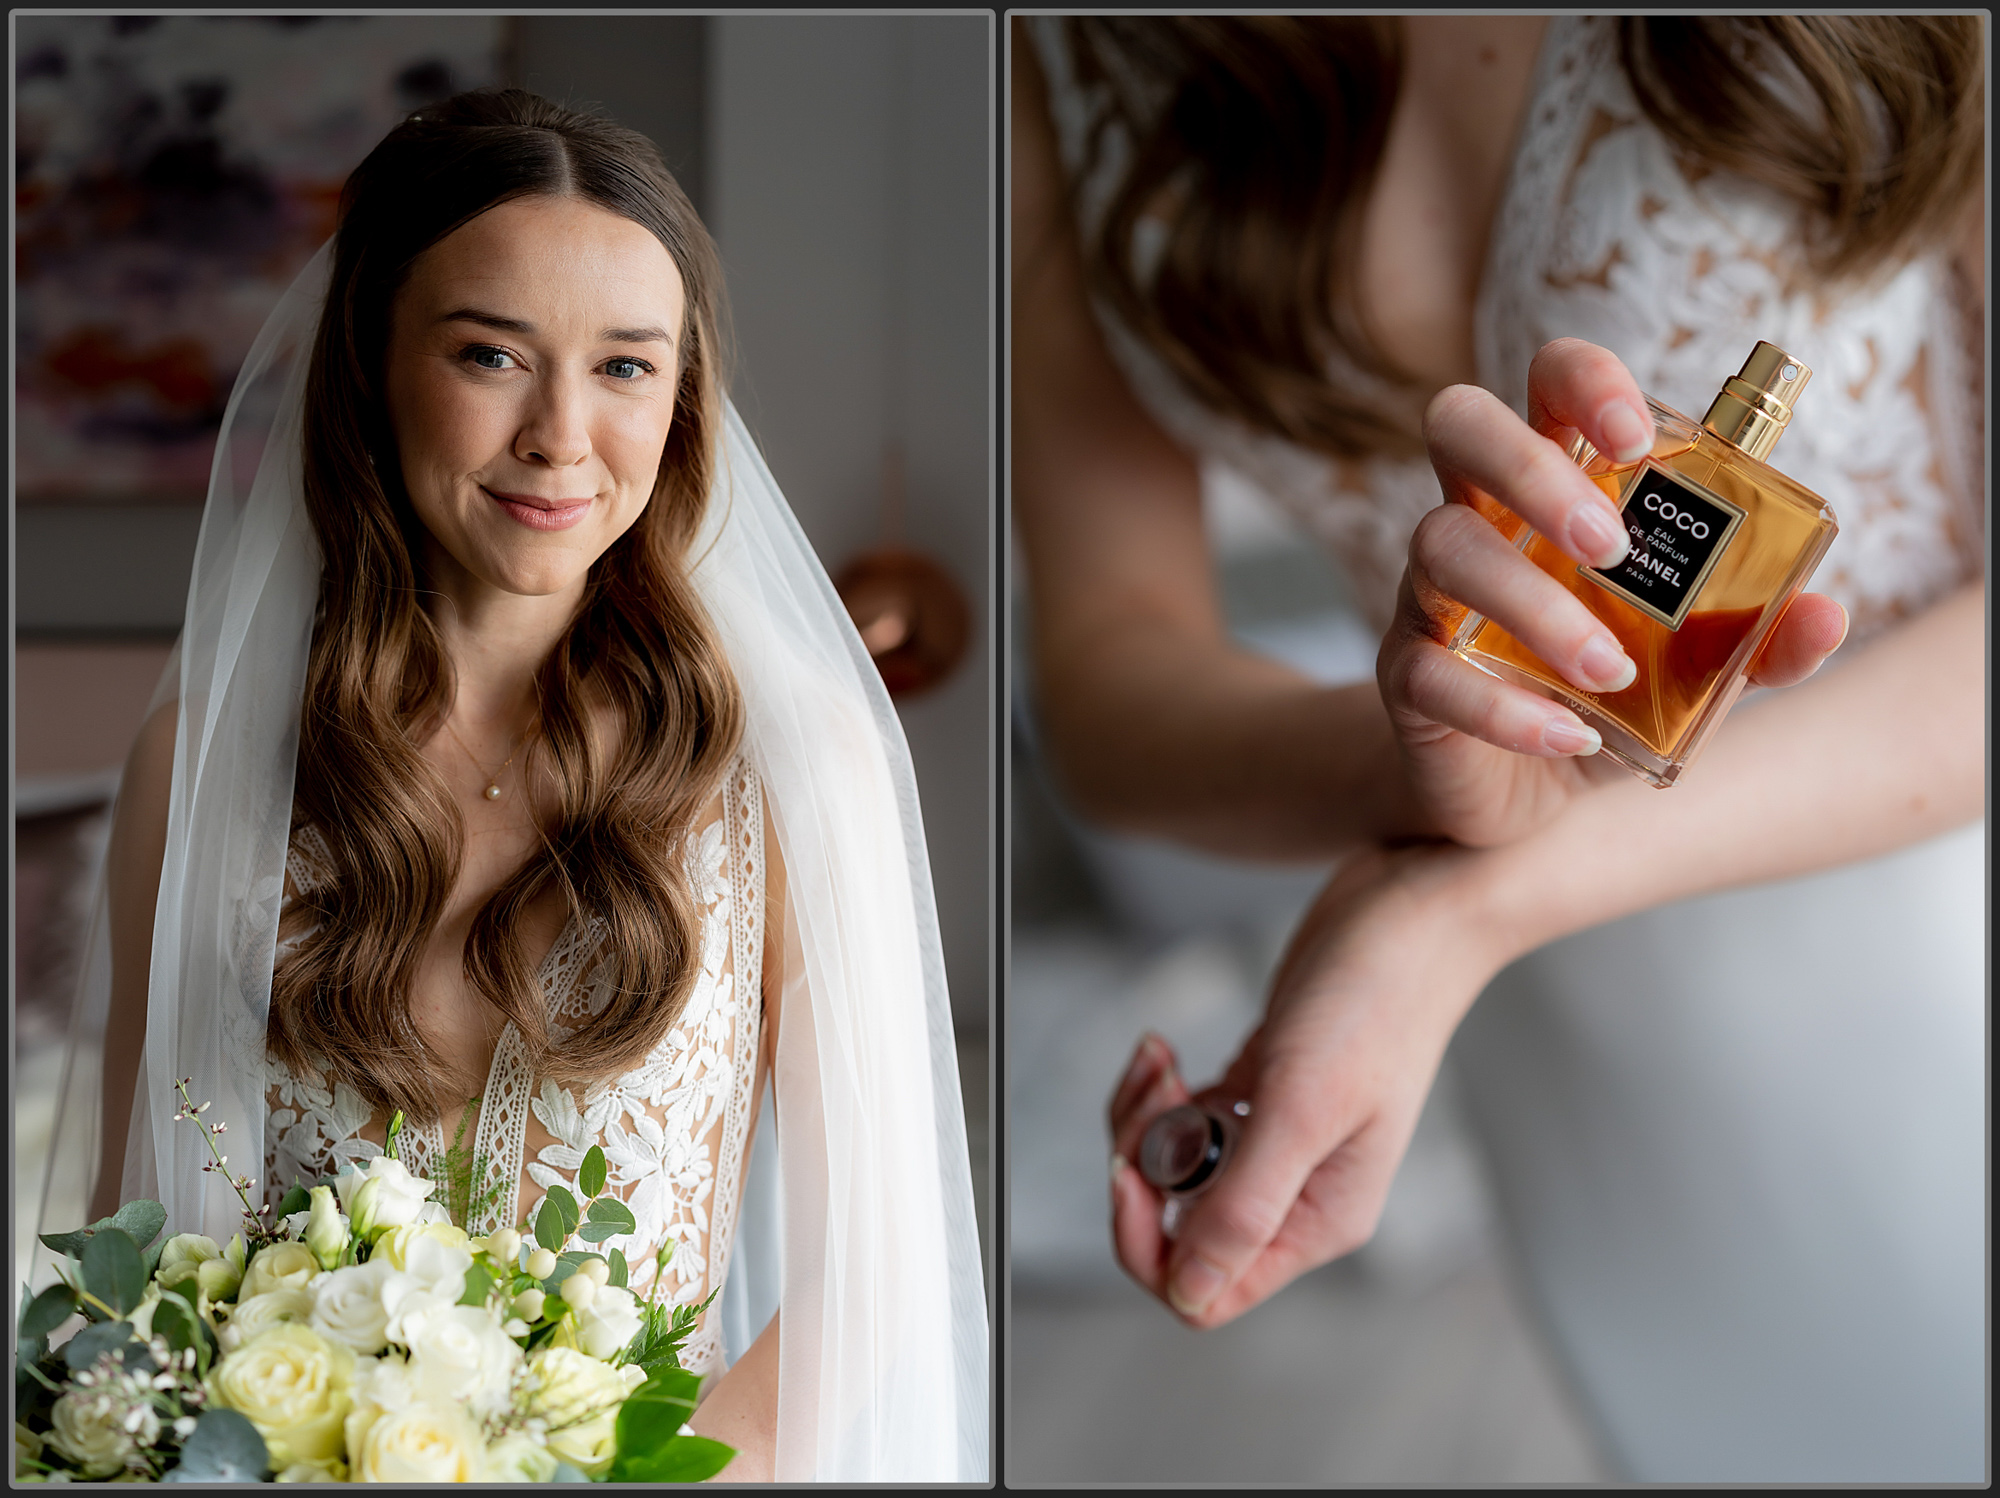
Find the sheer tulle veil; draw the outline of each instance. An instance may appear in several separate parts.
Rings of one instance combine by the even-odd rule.
[[[693,572],[746,700],[746,750],[762,780],[787,879],[784,981],[775,1069],[776,1210],[745,1213],[729,1295],[737,1303],[781,1307],[776,1474],[780,1480],[984,1481],[988,1465],[987,1320],[950,1012],[914,775],[898,721],[865,650],[749,435],[732,407]],[[212,1172],[198,1131],[171,1123],[173,1078],[187,1077],[229,1127],[233,1172],[263,1173],[263,1050],[319,557],[302,498],[300,437],[307,359],[326,293],[331,246],[318,253],[281,300],[247,358],[223,420],[180,643],[155,700],[177,706],[168,842],[155,923],[145,1045],[122,1196],[158,1195],[174,1230],[225,1237],[239,1226],[240,1204]],[[51,1182],[89,1180],[97,1170],[102,1042],[109,1000],[109,950],[101,879],[49,1166]]]

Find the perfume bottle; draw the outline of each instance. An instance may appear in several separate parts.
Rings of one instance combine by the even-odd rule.
[[[1457,626],[1449,645],[1461,657],[1493,675],[1565,704],[1602,737],[1602,752],[1657,788],[1673,785],[1739,696],[1750,664],[1787,606],[1807,582],[1838,532],[1836,518],[1823,499],[1766,464],[1812,371],[1785,351],[1760,340],[1739,373],[1726,381],[1700,424],[1647,397],[1657,432],[1651,454],[1633,463],[1613,463],[1579,435],[1568,453],[1620,509],[1632,543],[1628,557],[1610,569],[1579,565],[1533,529],[1523,527],[1516,545],[1610,628],[1637,669],[1636,680],[1619,692],[1592,693],[1570,684],[1494,621],[1471,613]]]
[[[1239,1100],[1225,1110],[1184,1103],[1157,1116],[1143,1136],[1138,1161],[1141,1176],[1166,1195],[1162,1216],[1162,1231],[1167,1238],[1176,1238],[1181,1217],[1189,1204],[1219,1178],[1233,1155],[1238,1136],[1238,1121],[1250,1114],[1251,1104]]]

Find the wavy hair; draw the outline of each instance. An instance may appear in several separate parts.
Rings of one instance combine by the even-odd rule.
[[[1083,248],[1091,287],[1206,406],[1258,428],[1342,457],[1418,450],[1415,434],[1332,384],[1325,371],[1336,357],[1405,389],[1414,384],[1372,341],[1354,309],[1360,216],[1383,154],[1398,87],[1400,52],[1395,24],[1378,17],[1068,17],[1063,32],[1075,73],[1093,104],[1082,179],[1100,162],[1113,129],[1130,148],[1099,225]],[[1725,16],[1621,18],[1618,54],[1644,112],[1691,165],[1744,174],[1801,210],[1803,271],[1829,283],[1868,277],[1949,228],[1983,172],[1984,40],[1978,16]]]
[[[464,971],[473,988],[516,1028],[538,1073],[580,1083],[631,1068],[653,1049],[683,1010],[699,970],[700,918],[683,864],[684,841],[719,786],[741,736],[741,696],[688,574],[689,552],[707,503],[722,427],[722,284],[715,246],[652,144],[639,134],[517,90],[470,92],[413,113],[374,149],[345,184],[325,312],[310,362],[304,419],[304,499],[324,560],[304,697],[293,824],[316,828],[332,853],[331,879],[293,902],[286,931],[304,937],[275,967],[268,1031],[270,1052],[291,1065],[322,1064],[375,1105],[430,1120],[441,1112],[442,1062],[410,1016],[411,982],[460,872],[464,824],[445,783],[420,752],[454,701],[452,663],[421,598],[424,530],[403,487],[382,389],[392,302],[419,255],[495,205],[527,197],[580,198],[651,230],[675,262],[687,294],[674,415],[652,497],[635,523],[592,567],[577,615],[537,674],[541,731],[523,767],[548,771],[559,793],[555,828],[476,914],[464,947]],[[555,1032],[516,934],[523,913],[550,890],[560,890],[572,920],[601,922],[610,1002],[566,1036]],[[592,713],[608,709],[620,724],[610,747],[588,730]]]

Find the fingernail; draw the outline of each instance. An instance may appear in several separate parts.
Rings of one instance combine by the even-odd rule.
[[[1114,1186],[1128,1163],[1122,1154],[1114,1152],[1110,1159],[1110,1177]]]
[[[1601,634],[1592,637],[1581,650],[1578,663],[1589,681],[1602,691],[1618,691],[1630,686],[1636,678],[1636,666],[1611,637]]]
[[[1851,615],[1842,605],[1842,631],[1839,639],[1832,650],[1837,651],[1845,642],[1851,629]]]
[[[1573,546],[1599,568],[1609,568],[1624,560],[1630,550],[1629,537],[1621,521],[1601,504],[1588,503],[1578,507],[1572,517],[1569,528]]]
[[[1604,408],[1598,419],[1599,430],[1609,445],[1608,449],[1616,460],[1623,463],[1635,462],[1649,454],[1654,440],[1651,419],[1624,401],[1613,401]]]
[[[1203,1313],[1221,1292],[1227,1281],[1223,1271],[1198,1255],[1190,1255],[1177,1270],[1168,1289],[1169,1302],[1175,1310],[1186,1316],[1195,1316]]]
[[[1559,754],[1585,757],[1597,753],[1602,747],[1601,737],[1594,730],[1567,719],[1557,719],[1545,725],[1543,736],[1546,747]]]

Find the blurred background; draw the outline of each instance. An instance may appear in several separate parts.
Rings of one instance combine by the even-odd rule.
[[[1456,1102],[1448,1058],[1372,1241],[1216,1332],[1194,1333],[1122,1275],[1109,1249],[1106,1103],[1143,1033],[1153,1029],[1174,1044],[1191,1083],[1215,1077],[1260,1016],[1265,988],[1289,933],[1327,871],[1243,866],[1087,827],[1070,814],[1037,751],[1025,599],[1017,592],[1013,614],[1012,934],[1007,992],[1008,1168],[1011,1303],[1009,1473],[1015,1481],[1341,1484],[1557,1483],[1605,1480],[1608,1474],[1506,1264],[1478,1153]],[[1377,644],[1334,566],[1255,489],[1224,468],[1203,471],[1203,500],[1220,590],[1233,631],[1247,644],[1331,685],[1372,677]]]
[[[216,428],[238,364],[277,296],[328,233],[344,176],[407,111],[465,88],[509,83],[606,114],[656,141],[720,244],[736,326],[735,399],[829,573],[887,551],[916,557],[927,587],[953,590],[968,627],[955,662],[934,650],[910,679],[924,689],[897,698],[921,789],[957,1030],[983,1238],[987,1236],[987,1038],[990,947],[991,586],[991,20],[984,16],[837,17],[479,16],[210,17],[16,17],[17,263],[15,765],[16,1259],[32,1239],[75,965],[118,772],[179,628]]]

